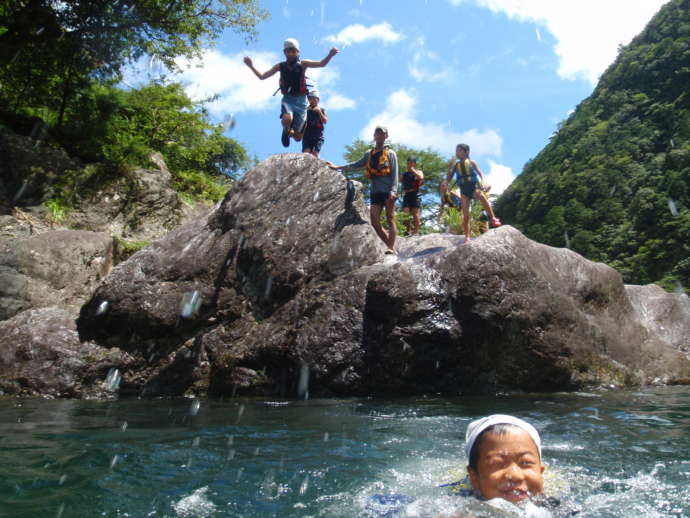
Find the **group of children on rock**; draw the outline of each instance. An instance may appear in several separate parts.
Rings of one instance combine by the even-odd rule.
[[[324,68],[339,51],[333,47],[321,61],[300,59],[299,41],[288,37],[284,42],[285,61],[279,62],[263,73],[258,71],[249,57],[244,58],[245,63],[259,79],[263,80],[279,73],[279,89],[282,94],[280,119],[282,127],[281,142],[284,147],[289,147],[291,138],[302,143],[302,151],[318,157],[324,141],[324,125],[328,120],[325,109],[319,106],[319,92],[307,84],[306,68]],[[364,169],[365,176],[371,180],[370,201],[371,205],[370,212],[371,223],[377,234],[387,247],[387,253],[394,254],[397,231],[395,220],[395,205],[398,195],[398,162],[396,152],[385,144],[389,133],[385,126],[377,126],[374,131],[375,146],[357,161],[341,166],[328,163],[331,168],[343,170]],[[486,227],[496,227],[501,225],[485,194],[490,188],[476,162],[469,158],[469,145],[458,143],[454,160],[450,160],[445,181],[441,183],[441,216],[446,207],[452,207],[457,210],[462,209],[465,244],[471,241],[470,216],[470,200],[475,199],[483,205],[482,219]],[[410,216],[406,223],[408,234],[418,234],[420,229],[421,186],[424,182],[424,173],[417,166],[417,158],[408,156],[406,169],[401,178],[403,193],[402,210]],[[380,216],[385,208],[387,230],[381,225]],[[454,179],[459,191],[450,189],[450,182]]]

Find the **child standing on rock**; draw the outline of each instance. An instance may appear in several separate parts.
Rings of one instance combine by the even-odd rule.
[[[476,199],[480,201],[489,216],[489,223],[491,227],[496,227],[501,226],[501,222],[495,215],[483,191],[489,189],[489,185],[484,184],[484,176],[475,161],[469,158],[470,147],[466,144],[458,144],[456,147],[456,158],[449,163],[446,182],[450,182],[451,178],[455,175],[456,182],[460,189],[462,202],[463,220],[463,227],[465,235],[465,243],[469,243],[471,239],[470,220],[470,199]]]
[[[326,66],[334,55],[338,54],[338,49],[334,47],[329,52],[327,56],[320,61],[300,60],[299,42],[293,38],[289,38],[284,41],[284,54],[287,60],[276,64],[265,72],[261,73],[254,66],[250,57],[245,57],[244,62],[260,80],[265,80],[280,71],[280,89],[283,96],[281,106],[281,119],[282,129],[281,142],[284,147],[289,147],[291,137],[297,141],[301,141],[306,122],[307,106],[307,88],[305,72],[307,68],[318,68]]]

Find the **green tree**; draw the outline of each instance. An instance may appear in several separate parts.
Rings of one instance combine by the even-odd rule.
[[[81,91],[89,87],[91,79],[117,78],[123,66],[147,55],[174,71],[177,57],[196,58],[224,29],[229,28],[243,34],[250,39],[255,36],[256,24],[267,17],[267,13],[258,7],[258,0],[124,0],[102,1],[80,0],[15,0],[4,4],[0,11],[0,97],[5,111],[38,114],[59,126],[63,123],[69,105]]]

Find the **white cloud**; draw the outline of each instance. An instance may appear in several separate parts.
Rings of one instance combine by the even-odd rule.
[[[210,111],[215,114],[234,113],[265,109],[278,106],[278,101],[272,97],[278,86],[278,74],[262,81],[243,63],[243,54],[226,56],[215,50],[209,50],[204,55],[201,61],[195,60],[191,62],[181,61],[178,64],[183,71],[176,79],[186,85],[186,92],[192,99],[197,100],[218,94],[220,98],[209,105]],[[255,67],[262,73],[280,61],[278,54],[264,52],[251,55]]]
[[[356,101],[352,99],[336,93],[331,95],[327,97],[326,101],[324,101],[324,106],[329,110],[335,111],[340,110],[352,109],[356,107]]]
[[[418,38],[414,45],[414,49],[412,52],[412,59],[408,64],[408,71],[411,77],[417,81],[437,82],[447,80],[451,78],[453,73],[453,68],[449,63],[445,63],[437,54],[431,51],[426,48],[424,38]]]
[[[384,43],[395,43],[402,39],[402,35],[394,31],[392,27],[388,22],[378,24],[367,27],[361,24],[353,24],[346,27],[338,33],[334,35],[330,35],[324,38],[327,42],[336,45],[340,45],[344,47],[358,43],[362,43],[371,40],[378,40]]]
[[[491,186],[491,194],[498,195],[502,194],[505,189],[509,186],[516,177],[513,173],[510,167],[500,164],[490,159],[489,162],[490,169],[488,173],[485,173],[487,183]]]
[[[361,138],[368,141],[372,139],[374,128],[380,124],[387,126],[391,141],[418,149],[431,148],[444,155],[452,155],[457,144],[463,142],[468,143],[471,147],[473,157],[478,157],[483,155],[500,156],[502,152],[502,146],[503,140],[499,134],[492,130],[482,131],[472,129],[462,132],[451,131],[448,125],[435,123],[423,123],[416,120],[416,98],[404,88],[394,92],[388,97],[385,110],[372,118],[359,134]]]
[[[618,45],[627,45],[634,36],[640,32],[646,24],[667,0],[571,0],[567,1],[541,0],[472,0],[477,4],[521,21],[534,23],[545,27],[556,39],[555,52],[559,59],[559,76],[568,79],[584,78],[595,84],[601,74],[616,58]],[[459,5],[464,0],[448,0],[452,5]],[[536,36],[541,40],[541,33]]]

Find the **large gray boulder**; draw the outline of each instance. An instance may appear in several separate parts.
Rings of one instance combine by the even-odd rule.
[[[116,393],[119,371],[131,367],[132,359],[118,349],[106,349],[91,343],[80,343],[73,315],[63,309],[54,307],[28,310],[8,320],[0,322],[0,393],[6,395],[57,397],[108,397]]]
[[[498,390],[564,390],[593,386],[624,386],[658,382],[688,382],[690,363],[685,353],[688,339],[640,317],[642,294],[632,298],[617,272],[603,264],[593,263],[573,252],[533,243],[511,226],[493,230],[466,245],[459,236],[435,235],[400,240],[398,258],[384,258],[384,248],[368,223],[361,189],[310,155],[286,154],[269,158],[240,180],[208,217],[188,223],[114,268],[81,311],[77,326],[82,339],[125,350],[147,368],[123,371],[127,387],[148,394],[214,393],[281,394],[289,396],[306,392],[326,395],[494,392]],[[690,320],[679,302],[679,319]]]
[[[56,306],[71,308],[74,314],[88,300],[98,284],[109,273],[113,263],[113,240],[110,234],[86,231],[41,229],[39,233],[29,222],[20,222],[10,215],[0,217],[0,320],[8,319],[22,311],[33,308]]]

